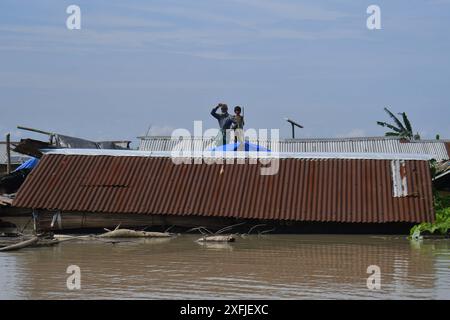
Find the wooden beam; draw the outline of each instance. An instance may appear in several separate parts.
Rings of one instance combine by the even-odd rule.
[[[6,143],[7,161],[7,174],[10,174],[12,170],[11,169],[11,148],[10,133],[6,134]]]

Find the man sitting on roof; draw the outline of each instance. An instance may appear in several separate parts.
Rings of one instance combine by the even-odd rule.
[[[220,135],[222,139],[221,140],[222,145],[228,144],[227,143],[227,130],[229,130],[232,124],[232,121],[231,116],[228,112],[228,107],[226,104],[220,103],[213,109],[212,108],[211,115],[218,120],[220,128],[221,133]],[[217,109],[221,108],[221,113],[217,113]]]

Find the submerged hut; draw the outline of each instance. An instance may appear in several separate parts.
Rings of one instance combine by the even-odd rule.
[[[40,229],[51,229],[53,217],[58,214],[63,229],[112,227],[119,223],[129,227],[174,225],[187,228],[201,225],[213,228],[218,228],[238,222],[245,222],[247,226],[262,223],[275,227],[280,232],[392,232],[407,231],[412,224],[434,220],[432,184],[428,160],[430,156],[401,154],[335,153],[282,153],[276,158],[278,169],[274,175],[261,175],[261,169],[269,165],[247,158],[240,162],[214,163],[210,161],[194,161],[190,164],[177,164],[169,153],[136,151],[64,149],[51,151],[43,156],[38,167],[34,169],[20,189],[13,203],[14,208],[29,209],[29,214],[1,219],[24,224],[33,213],[38,219]]]

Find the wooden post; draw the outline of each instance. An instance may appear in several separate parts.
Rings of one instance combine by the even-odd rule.
[[[11,154],[10,137],[10,133],[9,133],[7,134],[6,135],[6,143],[7,161],[7,174],[10,174],[12,170],[11,169]]]

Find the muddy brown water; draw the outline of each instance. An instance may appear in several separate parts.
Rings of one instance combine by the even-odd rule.
[[[0,254],[0,299],[9,299],[207,299],[374,299],[450,299],[450,240],[424,240],[419,243],[409,241],[403,236],[315,235],[270,235],[239,238],[233,244],[200,244],[195,242],[196,235],[182,235],[173,239],[152,239],[127,241],[115,244],[93,241],[66,242],[53,247],[36,248]],[[78,265],[81,271],[81,290],[68,290],[66,282],[69,276],[66,272],[68,265]],[[381,289],[369,290],[367,286],[367,267],[374,264],[380,268]]]

